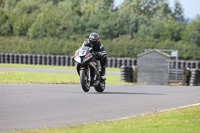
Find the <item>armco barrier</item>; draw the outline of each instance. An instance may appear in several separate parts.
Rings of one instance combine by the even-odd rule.
[[[18,54],[4,53],[0,53],[0,63],[10,63],[21,64],[25,64],[44,65],[48,65],[67,66],[74,66],[75,64],[75,62],[71,60],[72,58],[72,56],[59,55],[36,55],[30,54],[32,55],[26,54]],[[131,58],[108,58],[107,65],[107,67],[120,68],[122,67],[120,66],[137,66],[137,59]],[[200,61],[179,61],[178,64],[178,69],[183,69],[184,67],[196,69],[200,69]],[[170,69],[175,69],[176,63],[174,60],[171,60],[170,63]]]

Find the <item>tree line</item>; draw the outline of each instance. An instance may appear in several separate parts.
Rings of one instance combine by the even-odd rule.
[[[99,33],[101,42],[102,42],[107,52],[109,57],[128,57],[135,58],[146,49],[164,49],[179,50],[180,58],[183,59],[200,59],[200,15],[197,15],[191,22],[184,17],[184,10],[180,2],[176,0],[173,8],[169,6],[168,0],[125,0],[120,6],[116,7],[114,5],[114,0],[63,0],[0,0],[0,52],[15,53],[38,54],[48,54],[69,55],[73,55],[76,50],[80,47],[82,43],[88,36],[91,32],[95,32]]]

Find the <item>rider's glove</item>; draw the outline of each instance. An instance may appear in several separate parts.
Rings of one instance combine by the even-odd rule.
[[[95,57],[99,58],[103,57],[102,56],[100,52],[96,52],[98,53],[95,53]]]

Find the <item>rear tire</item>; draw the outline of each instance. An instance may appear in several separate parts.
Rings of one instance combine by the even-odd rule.
[[[88,79],[86,75],[86,71],[85,70],[81,70],[80,73],[80,80],[82,88],[84,92],[88,92],[90,89],[90,81],[89,83]]]
[[[105,84],[106,84],[105,80],[101,80],[99,84],[97,84],[99,85],[94,87],[97,92],[103,92],[105,89]]]

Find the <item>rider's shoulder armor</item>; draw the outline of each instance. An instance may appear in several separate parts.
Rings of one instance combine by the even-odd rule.
[[[91,45],[88,39],[84,41],[83,44],[85,46],[91,47]]]
[[[98,41],[97,45],[93,47],[93,50],[97,52],[100,51],[102,52],[105,51],[103,44],[99,41]],[[92,46],[89,41],[89,39],[88,39],[84,41],[82,45],[85,46],[92,47]]]

